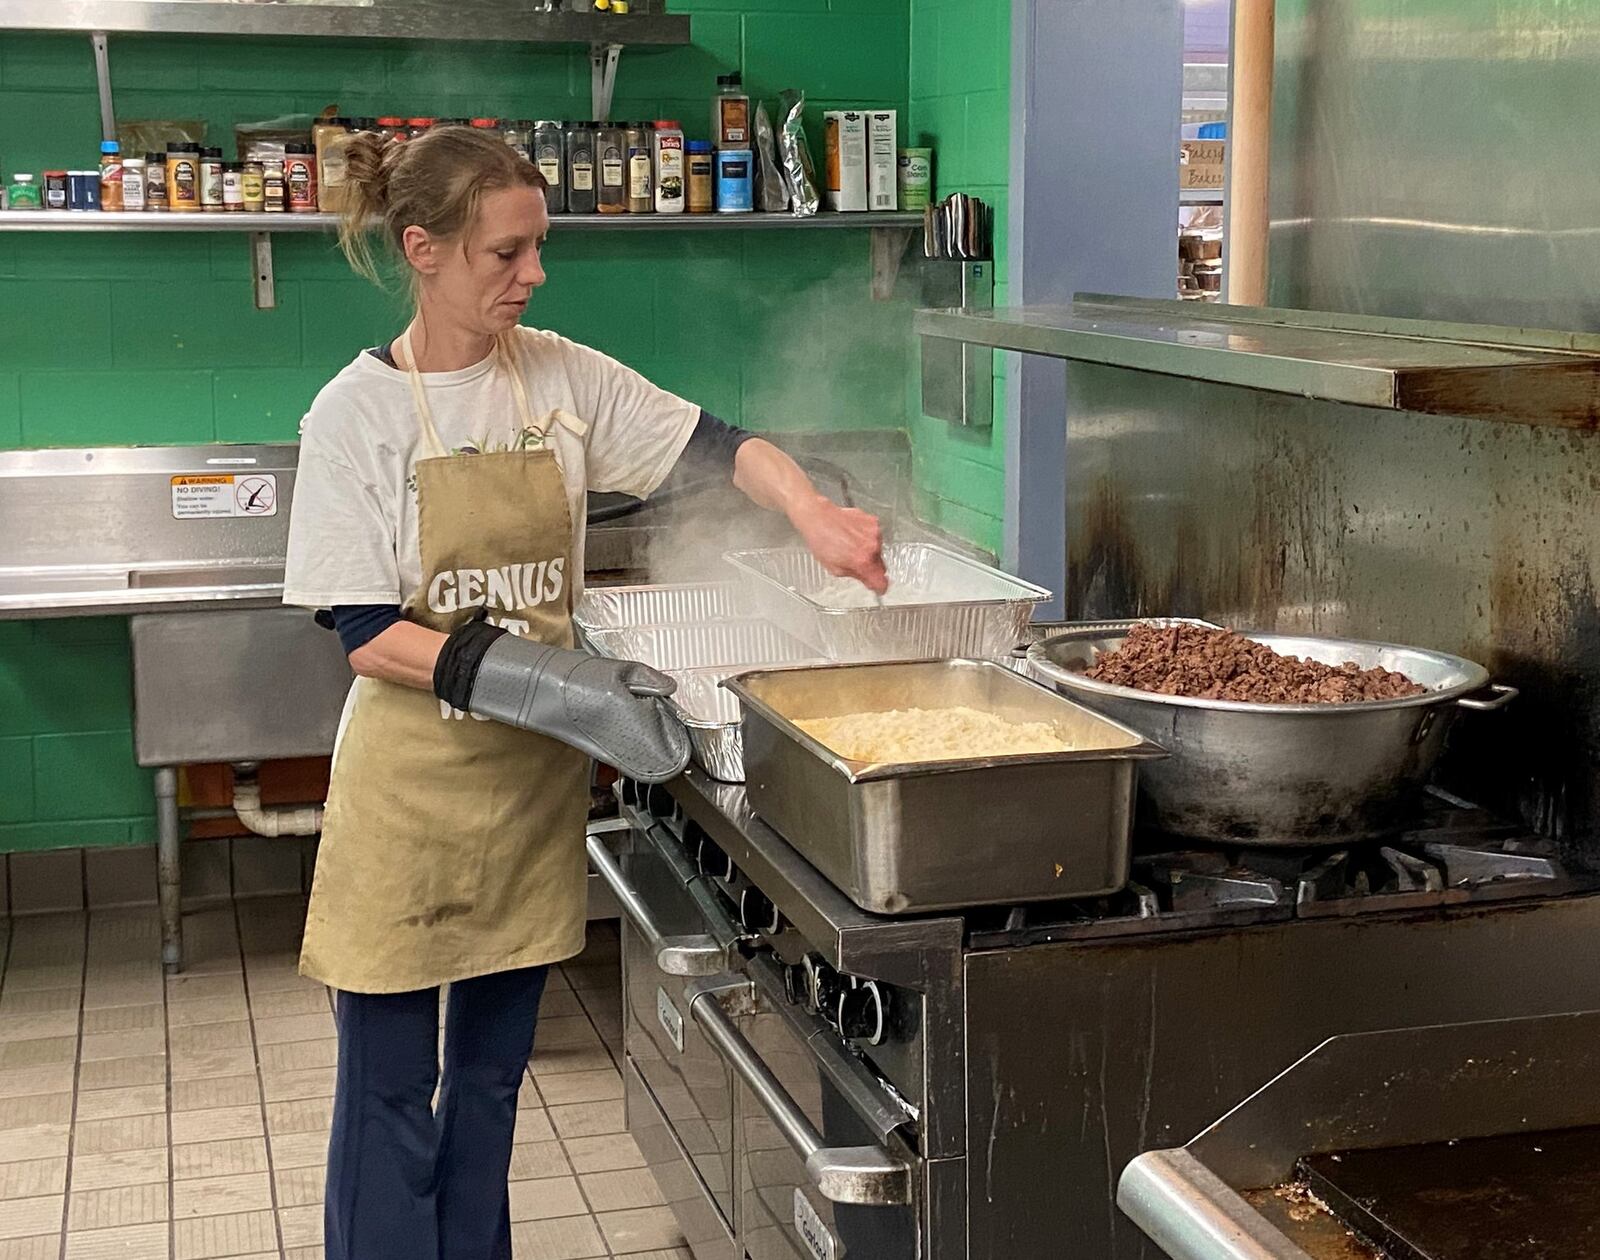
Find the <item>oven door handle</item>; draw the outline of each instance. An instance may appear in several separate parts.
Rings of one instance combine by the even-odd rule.
[[[645,939],[659,969],[667,975],[694,977],[715,975],[726,970],[729,963],[728,951],[709,934],[669,936],[664,934],[655,922],[648,906],[630,883],[601,837],[622,828],[601,825],[591,827],[586,835],[586,850],[590,866],[604,882],[630,921]]]
[[[1117,1192],[1117,1204],[1167,1256],[1180,1260],[1312,1260],[1308,1253],[1288,1238],[1189,1151],[1181,1148],[1146,1152],[1133,1160],[1121,1175]]]
[[[720,1000],[721,994],[752,994],[752,983],[747,980],[730,978],[725,982],[701,982],[688,989],[690,1014],[734,1073],[749,1089],[793,1149],[804,1159],[808,1175],[824,1198],[837,1203],[872,1205],[903,1205],[912,1202],[912,1165],[879,1146],[829,1147],[804,1112],[734,1022]]]

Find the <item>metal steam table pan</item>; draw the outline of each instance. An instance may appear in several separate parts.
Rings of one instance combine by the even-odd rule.
[[[1128,878],[1137,764],[1164,752],[1133,731],[1018,675],[996,661],[948,660],[819,666],[747,673],[726,683],[743,704],[746,788],[752,807],[858,906],[890,914],[1101,895],[1120,889]],[[912,706],[929,709],[966,706],[1021,722],[1052,722],[1075,751],[896,765],[845,760],[806,734],[796,723],[811,718],[901,709]]]

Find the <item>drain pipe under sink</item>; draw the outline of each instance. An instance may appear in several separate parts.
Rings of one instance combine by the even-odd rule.
[[[259,782],[254,765],[234,766],[233,811],[241,823],[255,834],[270,837],[316,835],[322,830],[324,811],[322,806],[307,806],[271,808],[263,807]]]

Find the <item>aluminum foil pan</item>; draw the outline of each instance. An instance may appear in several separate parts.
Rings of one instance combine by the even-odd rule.
[[[696,625],[647,625],[583,631],[590,649],[602,656],[643,661],[677,680],[678,690],[668,703],[689,731],[695,761],[716,779],[731,783],[744,783],[742,714],[737,700],[719,686],[729,676],[770,665],[815,663],[817,652],[763,620],[747,619]]]
[[[731,552],[726,557],[742,576],[756,612],[833,660],[850,662],[971,657],[1007,660],[1012,650],[1026,639],[1026,629],[1035,606],[1051,597],[1048,591],[931,543],[899,543],[883,549],[891,588],[881,607],[872,603],[870,593],[858,584],[829,576],[811,554],[799,549],[768,549]]]
[[[694,625],[750,616],[749,598],[737,582],[676,585],[642,585],[588,588],[583,592],[573,616],[574,623],[585,632],[649,625]]]

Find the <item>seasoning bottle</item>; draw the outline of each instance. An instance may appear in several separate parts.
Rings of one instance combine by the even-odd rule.
[[[157,153],[146,153],[145,158],[145,199],[146,209],[150,211],[164,211],[168,210],[167,172],[165,155]]]
[[[124,171],[118,141],[106,140],[100,144],[101,155],[99,171],[100,189],[100,209],[108,211],[121,211],[124,207],[123,184]]]
[[[628,205],[627,176],[627,148],[626,133],[621,127],[605,125],[596,132],[596,152],[599,181],[597,211],[603,214],[626,213]]]
[[[747,213],[753,211],[753,151],[746,149],[723,149],[716,153],[717,182],[716,197],[718,213]]]
[[[207,147],[200,150],[200,201],[202,210],[208,212],[219,212],[223,211],[222,186],[223,165],[220,147]]]
[[[241,189],[242,207],[245,212],[263,212],[265,208],[264,169],[263,163],[252,161],[243,163],[241,169]]]
[[[595,176],[595,139],[597,124],[589,121],[569,123],[565,133],[568,212],[575,214],[592,214],[597,212],[597,195]]]
[[[170,209],[175,212],[196,212],[200,210],[200,150],[198,145],[191,143],[179,143],[169,146],[166,157],[167,197]]]
[[[633,213],[654,213],[654,184],[653,157],[650,145],[650,131],[645,123],[630,124],[625,133],[628,156],[628,212]]]
[[[343,117],[332,117],[318,120],[312,127],[312,142],[316,156],[318,208],[331,211],[340,209],[347,172],[344,146],[345,138],[351,134],[351,120]]]
[[[530,120],[507,121],[502,132],[505,142],[525,160],[532,161],[532,141],[534,125]]]
[[[283,160],[272,156],[263,161],[263,211],[267,213],[281,213],[287,210],[285,169]]]
[[[17,211],[42,209],[41,191],[33,173],[15,173],[8,191],[8,209]]]
[[[67,170],[48,170],[43,172],[44,184],[44,208],[51,210],[67,210],[69,203],[68,192],[69,180]]]
[[[675,214],[685,212],[684,136],[677,120],[657,120],[654,126],[653,145],[655,161],[655,209],[658,214]]]
[[[742,90],[742,75],[738,72],[717,76],[717,95],[713,101],[711,138],[716,149],[743,149],[751,147],[750,106],[749,98]]]
[[[403,140],[407,138],[406,119],[396,116],[380,116],[376,121],[379,132],[386,141],[393,140]]]
[[[123,160],[123,208],[127,211],[144,211],[147,205],[146,192],[147,159],[129,156]]]
[[[225,212],[244,212],[242,164],[237,162],[228,162],[223,164],[222,179],[223,207]]]
[[[425,133],[437,123],[437,119],[430,117],[412,117],[406,121],[406,127],[408,138],[414,139],[419,137]]]
[[[317,208],[317,170],[312,145],[304,143],[290,143],[285,145],[284,176],[287,191],[286,202],[288,211],[296,213],[316,212]]]
[[[563,179],[564,157],[564,133],[561,123],[557,121],[544,120],[535,122],[532,139],[532,159],[546,182],[546,206],[549,213],[564,213],[566,209],[566,187]]]
[[[473,129],[480,130],[490,133],[498,133],[501,129],[500,119],[487,117],[479,117],[470,119],[470,125]]]
[[[715,178],[714,174],[715,158],[712,144],[707,141],[694,140],[686,142],[687,192],[687,209],[689,213],[711,213],[715,208]]]

